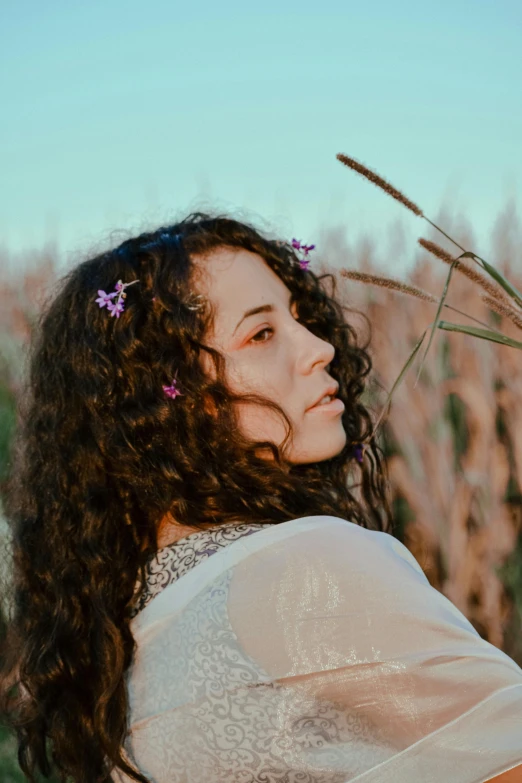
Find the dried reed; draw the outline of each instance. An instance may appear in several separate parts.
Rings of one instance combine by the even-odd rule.
[[[520,329],[522,329],[522,320],[516,312],[506,304],[502,303],[495,299],[485,295],[482,295],[482,300],[493,310],[499,314],[509,319],[516,326]]]
[[[465,252],[464,248],[430,220],[416,204],[409,199],[400,191],[374,172],[354,159],[339,152],[336,157],[340,162],[361,175],[380,188],[389,195],[401,203],[416,215],[423,218],[458,247]]]
[[[510,305],[511,300],[522,309],[522,293],[496,269],[482,258],[463,248],[440,228],[426,217],[419,207],[401,192],[377,174],[353,159],[339,152],[336,157],[342,163],[366,178],[409,209],[416,215],[424,218],[435,228],[463,251],[461,255],[455,258],[433,242],[420,238],[419,242],[423,247],[450,265],[442,294],[438,300],[437,311],[430,327],[430,335],[419,365],[415,386],[419,380],[437,329],[460,332],[477,338],[507,345],[518,350],[522,350],[522,343],[500,333],[488,325],[483,329],[439,320],[448,292],[453,270],[457,269],[486,291],[489,297],[505,307],[507,312],[511,313],[511,320],[520,318],[515,310]],[[389,397],[386,402],[386,408],[391,401],[391,395],[401,381],[406,371],[410,366],[423,340],[426,329],[422,338],[416,344],[402,368],[393,386]],[[417,296],[412,286],[400,286],[399,281],[391,281],[385,284],[382,280],[377,284]],[[469,268],[460,259],[468,257],[487,272],[494,283]],[[369,437],[375,439],[376,427]],[[348,270],[343,270],[343,276],[349,277]],[[379,424],[383,419],[383,412],[378,418]],[[426,291],[419,297],[426,300]],[[361,276],[351,278],[362,280]],[[506,298],[506,292],[511,299]],[[472,316],[466,316],[476,321]]]
[[[490,297],[508,303],[509,299],[501,288],[492,282],[474,269],[472,269],[463,262],[454,258],[446,251],[434,242],[422,238],[418,238],[418,243],[431,253],[446,263],[450,265],[455,262],[455,268],[469,279],[482,287],[488,293]]]
[[[342,277],[366,284],[373,285],[404,294],[432,303],[438,304],[439,300],[435,296],[424,290],[395,279],[357,271],[353,270],[342,269],[338,272]],[[502,334],[488,324],[445,302],[442,306],[463,316],[485,328],[498,334]]]
[[[401,203],[418,216],[424,216],[419,207],[402,193],[377,174],[353,159],[339,152],[336,157],[342,163],[363,176]]]
[[[462,246],[428,218],[416,204],[409,199],[400,191],[374,172],[354,159],[340,153],[335,157],[341,162],[364,177],[405,206],[417,216],[421,217],[464,252],[456,259],[452,259],[452,263],[463,257],[469,257],[489,274],[509,295],[522,309],[522,293],[514,286],[497,270],[491,265],[473,252],[465,250]],[[442,306],[451,275],[450,271],[444,293],[439,303]],[[429,343],[431,343],[436,325],[434,325],[432,334]]]
[[[402,293],[410,295],[429,302],[438,302],[436,297],[420,288],[409,285],[394,279],[346,269],[341,269],[339,274],[343,277],[367,284],[375,285]]]

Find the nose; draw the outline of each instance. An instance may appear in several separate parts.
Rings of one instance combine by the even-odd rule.
[[[335,347],[327,341],[315,335],[311,332],[303,325],[303,339],[298,361],[300,373],[309,374],[317,364],[327,367],[331,362],[335,355]]]

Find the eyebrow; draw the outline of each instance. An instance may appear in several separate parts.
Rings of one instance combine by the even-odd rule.
[[[253,315],[263,312],[273,312],[275,308],[273,304],[266,304],[249,309],[245,312],[240,320],[237,324],[233,332],[234,335],[243,321],[247,318]]]
[[[240,320],[234,329],[233,334],[234,335],[241,324],[245,319],[253,315],[263,312],[272,312],[275,310],[275,306],[272,304],[265,304],[250,309],[245,312]],[[290,303],[292,297],[291,292],[288,298]]]

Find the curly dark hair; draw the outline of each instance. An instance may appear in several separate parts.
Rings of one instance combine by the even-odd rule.
[[[178,222],[126,240],[119,247],[84,261],[63,275],[38,316],[29,348],[27,377],[20,401],[4,512],[11,531],[10,609],[2,653],[0,712],[6,725],[17,734],[19,766],[31,782],[39,772],[79,783],[112,782],[111,771],[119,768],[140,783],[149,783],[121,754],[129,730],[125,678],[136,647],[129,625],[133,610],[145,587],[145,565],[158,549],[158,524],[169,513],[180,524],[203,530],[224,523],[258,522],[276,524],[306,515],[327,514],[341,517],[366,527],[387,531],[391,521],[382,453],[372,439],[372,416],[361,400],[372,360],[335,296],[335,276],[302,269],[292,244],[270,238],[251,225],[224,215],[194,212]],[[291,433],[291,423],[280,406],[257,395],[236,396],[226,386],[222,354],[201,342],[215,315],[207,301],[197,310],[192,298],[196,259],[219,248],[241,248],[258,254],[290,290],[301,323],[337,349],[329,367],[346,407],[341,419],[348,439],[342,451],[330,459],[310,464],[289,464],[275,443],[249,441],[240,433],[231,402],[248,399],[279,411]],[[124,310],[117,319],[95,302],[96,290],[112,291],[116,280],[140,280],[129,291]],[[161,388],[176,376],[185,395],[172,402]],[[217,377],[205,375],[200,359],[202,350],[212,355]],[[353,445],[371,439],[362,464],[357,461]],[[270,448],[274,460],[260,459],[255,449]],[[330,279],[331,294],[321,283]]]

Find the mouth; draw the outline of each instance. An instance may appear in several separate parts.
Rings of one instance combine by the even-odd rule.
[[[310,414],[319,415],[329,413],[342,413],[345,408],[343,401],[337,397],[333,397],[327,401],[328,397],[322,402],[310,407],[305,412]]]
[[[328,405],[332,402],[337,399],[336,396],[340,385],[336,382],[330,384],[330,386],[325,389],[320,397],[310,406],[305,410],[308,411],[314,409],[318,407],[322,407]]]

